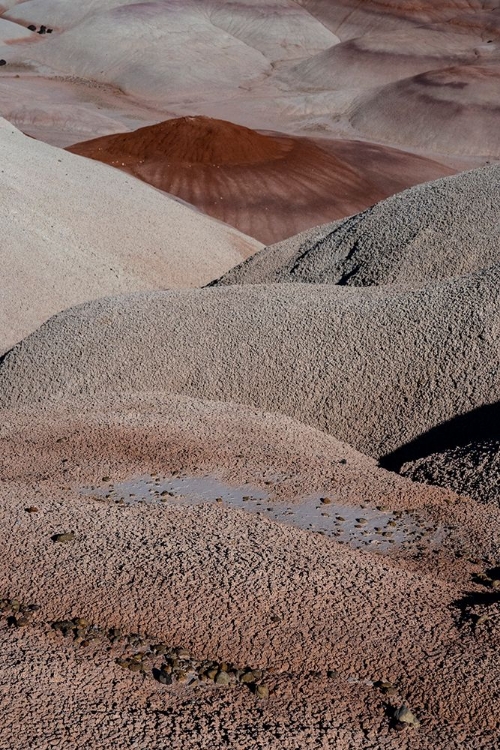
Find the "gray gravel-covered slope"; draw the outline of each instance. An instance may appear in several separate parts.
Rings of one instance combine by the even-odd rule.
[[[500,165],[496,164],[413,187],[387,199],[362,213],[337,222],[312,229],[261,251],[224,275],[214,285],[286,282],[331,283],[354,286],[393,284],[404,285],[422,284],[432,280],[470,273],[498,262],[500,257]]]
[[[329,433],[369,455],[380,457],[398,449],[441,424],[500,399],[500,349],[498,330],[500,323],[500,265],[471,275],[438,282],[411,290],[386,287],[351,289],[328,285],[278,285],[147,293],[95,301],[58,314],[7,354],[0,365],[0,407],[119,394],[154,390],[222,401],[231,401],[285,414]]]
[[[418,482],[427,483],[452,489],[462,494],[466,494],[480,502],[496,504],[500,507],[500,439],[492,439],[479,442],[472,442],[465,445],[447,449],[404,464],[401,468],[401,474]]]

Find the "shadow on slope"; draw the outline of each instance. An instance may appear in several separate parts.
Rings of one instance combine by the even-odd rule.
[[[499,439],[500,435],[500,402],[483,406],[461,415],[441,424],[422,434],[410,442],[391,452],[381,457],[379,461],[380,465],[387,470],[399,472],[403,464],[423,458],[433,453],[437,453],[465,446],[469,444]]]

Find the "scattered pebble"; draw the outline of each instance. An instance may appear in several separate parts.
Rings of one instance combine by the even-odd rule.
[[[71,531],[70,532],[66,532],[53,535],[52,539],[54,543],[66,543],[74,540],[75,536],[75,532]]]
[[[400,708],[395,711],[394,716],[395,719],[398,723],[408,725],[408,726],[419,727],[420,723],[416,717],[408,707],[403,704]]]

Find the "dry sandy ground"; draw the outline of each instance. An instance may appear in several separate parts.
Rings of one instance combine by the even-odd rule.
[[[24,136],[5,120],[0,120],[0,148],[2,167],[2,243],[0,253],[2,272],[2,288],[0,296],[0,353],[8,349],[56,312],[74,304],[102,296],[147,289],[198,285],[208,282],[218,272],[225,271],[261,247],[259,243],[140,182],[106,166],[85,160]]]
[[[83,0],[76,5],[62,0],[30,0],[20,3],[7,3],[0,54],[7,62],[1,73],[0,99],[4,104],[4,115],[32,134],[66,145],[86,136],[117,132],[119,122],[133,128],[173,116],[207,114],[251,127],[298,134],[339,136],[400,146],[440,159],[446,156],[457,166],[477,166],[480,160],[500,157],[497,104],[500,26],[495,2],[408,3],[338,0],[226,2],[222,0],[142,2],[127,0]],[[52,35],[26,34],[28,24],[51,26]],[[95,97],[81,81],[104,86],[105,90]],[[35,101],[28,94],[38,86]],[[59,111],[52,104],[58,99]]]
[[[2,411],[1,443],[5,480],[2,485],[2,595],[40,607],[24,626],[8,625],[6,610],[0,629],[3,680],[1,748],[157,747],[326,748],[495,748],[499,724],[498,597],[479,577],[498,561],[498,508],[482,506],[440,490],[420,486],[376,468],[373,462],[324,434],[287,419],[231,406],[147,394],[118,402],[72,403],[55,410]],[[217,504],[178,508],[171,504],[123,507],[80,495],[81,486],[148,473],[163,475],[174,471],[207,474],[277,490],[280,499],[293,503],[311,489],[340,494],[340,503],[350,503],[360,490],[367,505],[383,500],[393,509],[418,508],[422,518],[444,525],[445,535],[439,551],[383,556],[339,545],[321,536]],[[158,641],[185,648],[198,659],[208,658],[266,669],[270,697],[261,701],[246,688],[166,686],[152,679],[152,669],[164,660],[150,653],[144,674],[121,669],[115,659],[142,651]],[[101,627],[89,645],[63,636],[50,623],[78,616]],[[396,725],[391,718],[402,704],[409,705],[422,724],[418,729]],[[51,535],[72,530],[76,537],[66,545],[52,542]],[[124,637],[107,638],[108,628],[120,628]],[[396,686],[388,691],[378,683],[385,680]]]
[[[217,284],[255,284],[277,282],[331,283],[348,286],[397,285],[419,285],[433,280],[475,272],[498,263],[500,256],[500,166],[491,166],[416,186],[398,194],[359,214],[340,221],[311,229],[256,254],[240,266],[230,270]]]
[[[223,121],[202,117],[185,117],[145,127],[133,132],[110,135],[73,145],[67,150],[109,164],[125,171],[164,191],[174,194],[208,214],[267,244],[271,244],[316,225],[357,212],[386,197],[396,190],[414,183],[443,176],[452,172],[438,163],[390,149],[339,141],[315,141],[276,134],[266,135]],[[374,163],[368,175],[365,165],[370,158]]]

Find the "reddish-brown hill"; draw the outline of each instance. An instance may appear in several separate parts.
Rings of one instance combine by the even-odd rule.
[[[392,191],[382,168],[379,179],[372,171],[368,176],[359,160],[364,144],[358,144],[355,158],[347,159],[335,154],[329,141],[322,145],[307,139],[276,134],[268,135],[228,122],[201,116],[169,120],[131,132],[106,136],[70,146],[69,151],[112,165],[194,205],[204,212],[233,226],[267,244],[283,239],[307,228],[357,212],[389,195]],[[431,179],[450,172],[444,166],[403,153],[394,170],[404,172],[407,185],[421,181],[422,163],[432,166],[426,170],[425,179]],[[413,180],[412,172],[419,173]]]

